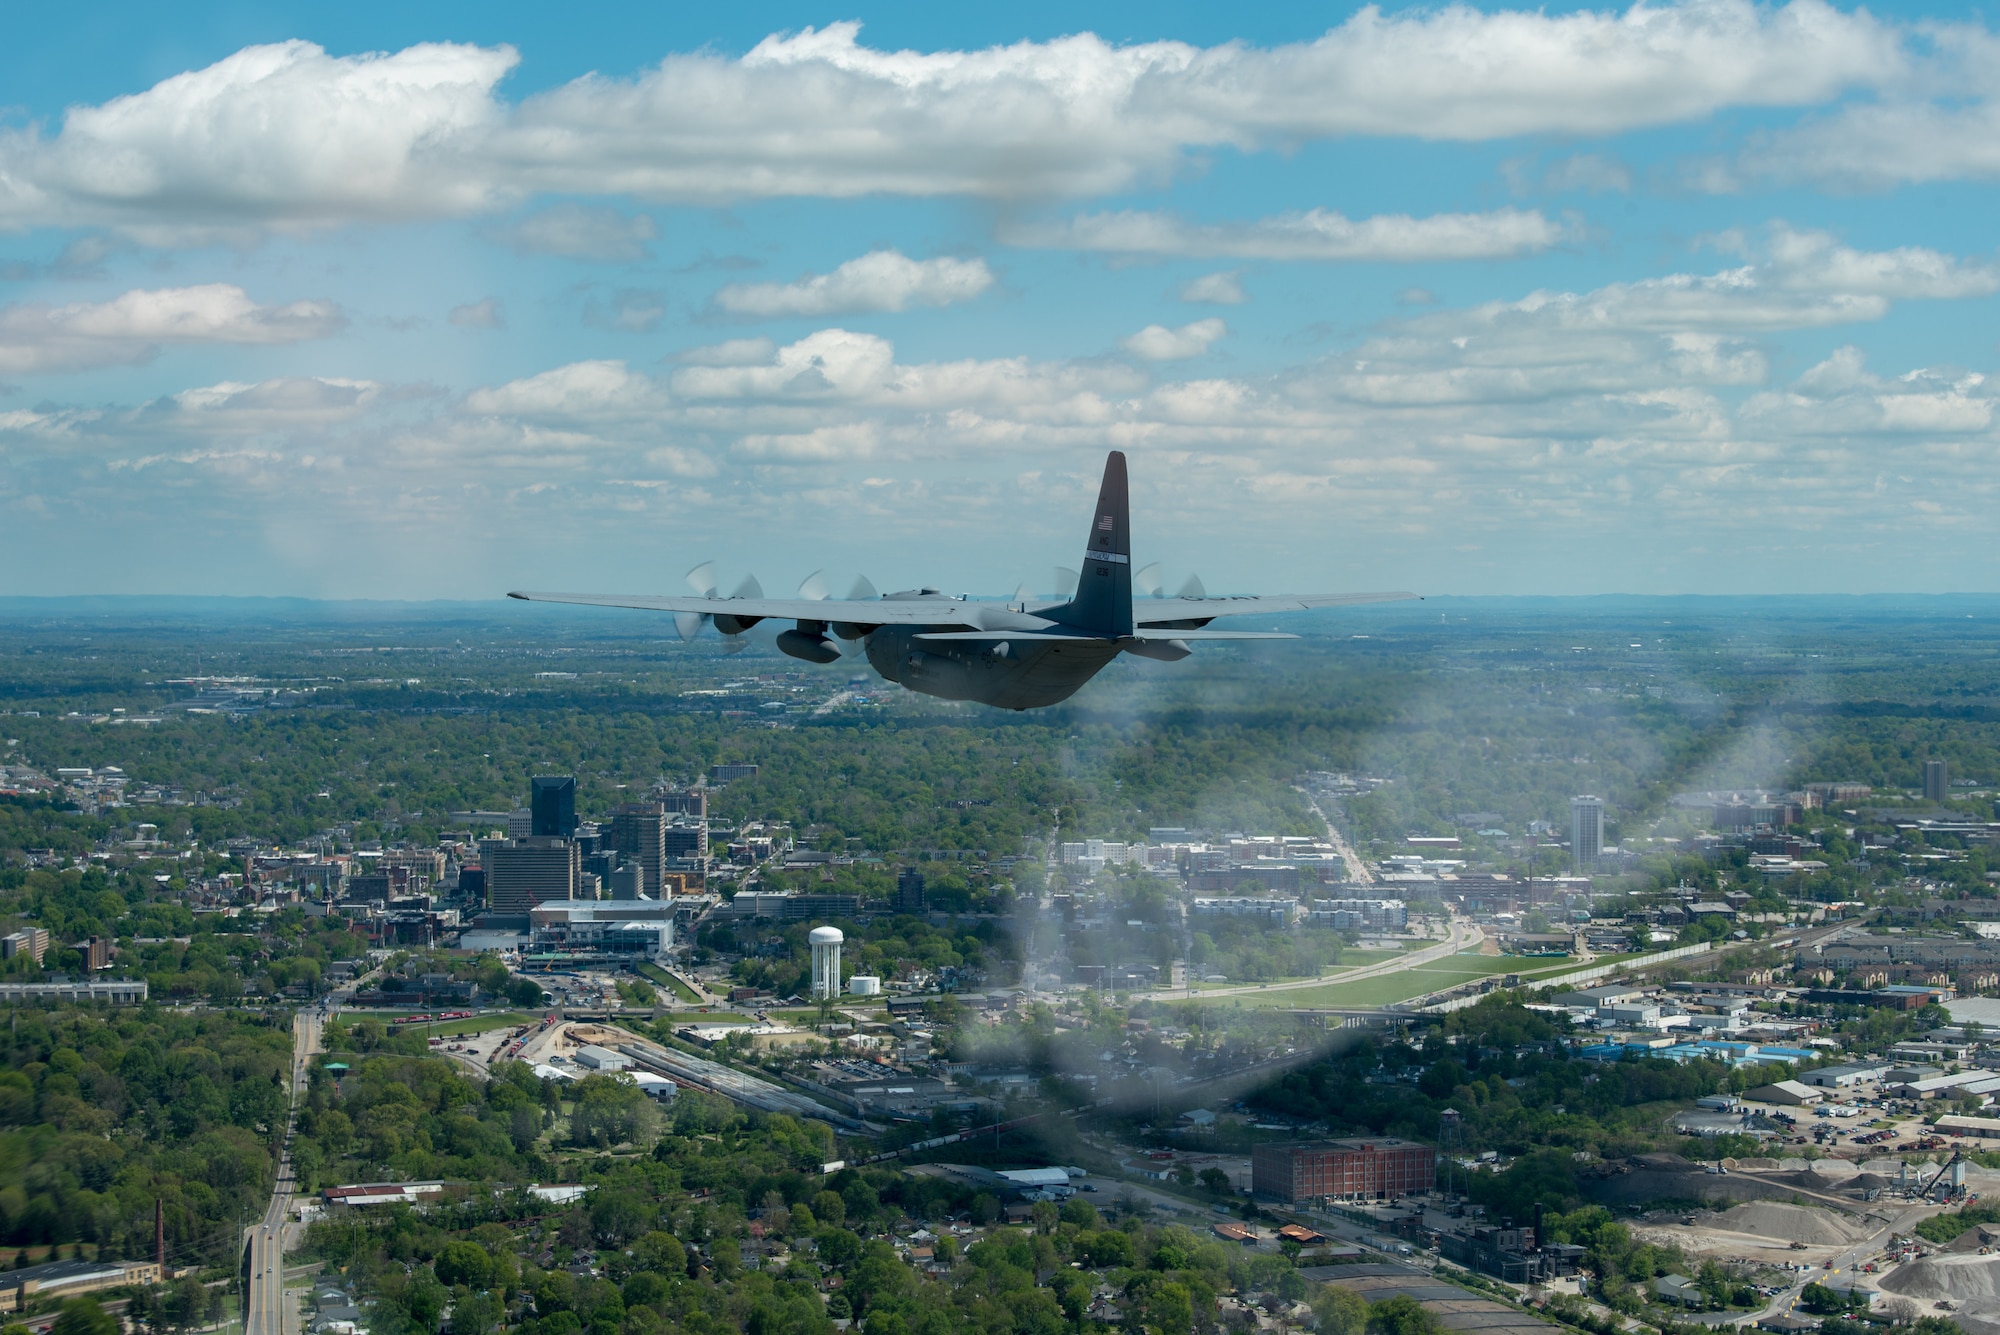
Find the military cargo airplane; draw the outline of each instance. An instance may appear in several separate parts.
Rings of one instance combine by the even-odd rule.
[[[815,575],[794,599],[765,599],[753,578],[727,598],[716,597],[712,564],[699,567],[688,576],[693,596],[510,592],[509,598],[670,612],[683,639],[692,639],[706,622],[733,639],[766,619],[796,622],[776,636],[776,646],[789,656],[824,665],[843,657],[839,641],[859,642],[878,675],[916,692],[1018,711],[1052,705],[1068,698],[1122,652],[1169,662],[1186,658],[1200,642],[1293,639],[1284,633],[1207,629],[1219,618],[1416,598],[1407,592],[1209,597],[1194,581],[1177,596],[1134,599],[1126,459],[1114,450],[1107,460],[1076,587],[1067,600],[1034,602],[1020,593],[1009,603],[977,601],[928,588],[878,595],[863,582],[849,599],[830,600]]]

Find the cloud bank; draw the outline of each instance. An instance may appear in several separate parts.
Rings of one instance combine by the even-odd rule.
[[[1094,195],[1170,177],[1194,155],[1221,149],[1257,151],[1358,135],[1470,142],[1530,134],[1601,135],[1701,120],[1729,107],[1818,107],[1850,91],[1900,86],[1914,64],[1903,29],[1814,0],[1764,7],[1741,0],[1683,0],[1613,12],[1482,12],[1462,6],[1387,15],[1370,6],[1313,41],[1268,48],[1159,42],[1117,46],[1091,34],[968,51],[889,51],[864,46],[852,22],[768,37],[741,57],[679,53],[629,79],[592,75],[512,103],[500,87],[519,59],[513,48],[430,42],[387,54],[335,55],[305,40],[258,46],[101,105],[71,108],[58,126],[17,129],[0,136],[0,226],[114,225],[146,240],[207,238],[236,229],[477,215],[545,192],[705,204],[789,196],[960,195],[1000,199]],[[518,244],[555,253],[618,258],[647,237],[559,211],[515,225]]]
[[[1418,261],[1504,258],[1541,251],[1563,240],[1564,229],[1538,212],[1508,208],[1486,213],[1429,216],[1385,215],[1353,221],[1338,213],[1316,209],[1242,223],[1195,223],[1165,212],[1130,211],[1082,216],[1058,224],[1016,225],[1002,229],[1002,239],[1014,245],[1179,257],[1344,261]]]
[[[167,344],[280,344],[327,337],[347,323],[338,306],[328,301],[299,301],[280,306],[257,305],[242,288],[225,283],[172,289],[132,290],[104,303],[20,304],[0,308],[0,373],[58,372],[148,361]]]

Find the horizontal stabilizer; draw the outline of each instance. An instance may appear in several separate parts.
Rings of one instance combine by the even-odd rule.
[[[1323,608],[1420,599],[1408,591],[1339,594],[1273,595],[1182,597],[1144,600],[1138,609],[1137,619],[1141,627],[1171,622],[1200,621],[1223,617],[1309,610]]]

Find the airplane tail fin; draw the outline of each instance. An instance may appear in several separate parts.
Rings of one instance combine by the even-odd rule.
[[[1082,569],[1074,595],[1068,604],[1042,612],[1045,617],[1076,629],[1118,636],[1131,636],[1134,630],[1130,558],[1129,504],[1126,461],[1122,452],[1113,451],[1108,456],[1086,546]]]

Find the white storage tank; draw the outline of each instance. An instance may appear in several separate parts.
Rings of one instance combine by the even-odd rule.
[[[879,976],[856,974],[848,979],[848,994],[855,996],[875,996],[881,993],[881,980]]]
[[[840,956],[844,935],[839,929],[829,926],[820,926],[811,930],[808,937],[811,960],[812,996],[814,1000],[834,1000],[840,993]]]

